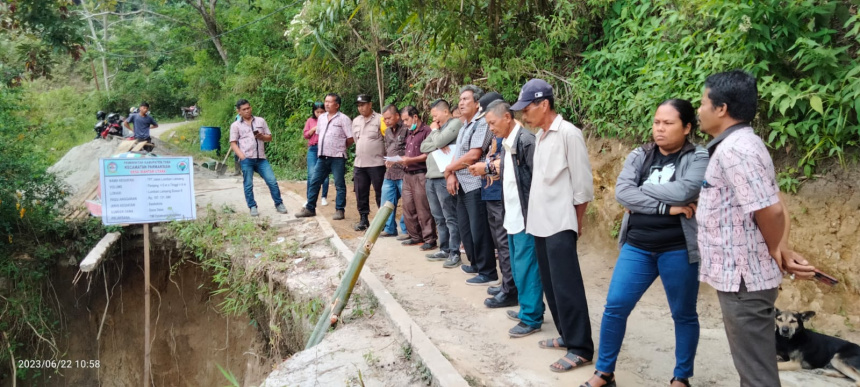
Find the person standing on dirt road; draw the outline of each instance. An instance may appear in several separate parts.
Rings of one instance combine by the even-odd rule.
[[[151,142],[150,129],[159,127],[156,121],[149,113],[149,104],[146,102],[142,102],[139,107],[139,112],[137,113],[130,114],[123,123],[124,127],[129,130],[133,130],[127,125],[132,122],[134,137],[137,141],[142,141]]]
[[[756,114],[758,97],[756,78],[741,69],[709,76],[706,80],[699,113],[701,131],[713,137],[707,146],[710,156],[696,212],[698,227],[698,243],[701,259],[699,279],[716,289],[732,356],[742,387],[763,387],[780,386],[776,357],[774,326],[775,302],[784,271],[802,279],[813,278],[815,269],[803,257],[788,247],[789,218],[786,207],[781,202],[773,164],[766,146],[750,125]]]
[[[354,164],[354,186],[360,220],[354,227],[354,231],[365,231],[369,226],[370,202],[369,198],[371,185],[374,189],[377,208],[381,205],[381,194],[384,177],[386,170],[384,157],[386,152],[383,135],[380,130],[381,115],[373,111],[371,97],[365,94],[361,94],[356,97],[359,115],[352,120],[352,131],[356,146]]]
[[[322,102],[314,102],[312,105],[312,112],[310,116],[306,121],[303,131],[303,137],[308,140],[307,163],[307,181],[306,198],[310,192],[310,185],[313,178],[318,160],[318,142],[319,140],[317,132],[318,117],[325,112],[324,105]],[[322,183],[321,206],[328,206],[327,198],[329,186],[329,179],[327,175],[325,179]]]
[[[543,289],[556,327],[561,337],[539,342],[542,348],[566,348],[568,353],[550,366],[552,372],[566,372],[590,362],[594,351],[586,295],[576,248],[578,239],[582,233],[582,223],[588,203],[594,199],[593,180],[587,149],[580,129],[564,119],[555,111],[553,89],[548,83],[540,79],[532,79],[522,87],[518,101],[512,106],[512,110],[522,111],[522,120],[528,126],[539,129],[536,138],[532,185],[530,192],[526,232],[535,237],[535,246]]]
[[[619,241],[620,252],[611,278],[600,330],[600,341],[594,375],[588,382],[591,387],[601,387],[614,380],[614,372],[625,334],[628,317],[647,289],[660,277],[668,300],[675,328],[675,365],[670,387],[689,387],[689,378],[693,376],[694,363],[700,332],[697,310],[699,256],[697,241],[697,227],[694,209],[708,163],[708,151],[703,147],[692,144],[687,138],[695,129],[697,123],[695,110],[689,100],[669,99],[659,105],[653,118],[652,135],[654,141],[637,148],[628,155],[616,184],[616,200],[626,208],[620,230]]]
[[[380,237],[397,237],[398,233],[397,222],[397,205],[402,196],[403,188],[403,178],[405,171],[403,164],[386,161],[385,164],[387,168],[384,178],[382,192],[382,201],[389,201],[394,205],[394,209],[386,223],[384,230],[380,233]],[[393,105],[387,105],[382,111],[382,117],[387,128],[384,137],[387,157],[405,156],[407,128],[401,122],[398,108]],[[401,214],[400,229],[404,235],[397,240],[404,240],[409,238],[405,223],[405,218]]]
[[[462,122],[452,117],[449,103],[445,100],[440,99],[433,103],[430,112],[433,119],[431,126],[431,132],[422,143],[420,150],[427,155],[427,169],[425,191],[426,191],[431,213],[436,223],[440,250],[434,253],[427,254],[426,258],[431,261],[444,261],[443,266],[459,265],[460,259],[460,236],[457,224],[456,198],[447,192],[443,171],[444,167],[440,168],[434,156],[435,151],[441,149],[444,154],[450,154],[453,150],[457,136],[462,126]]]
[[[431,132],[431,128],[422,122],[417,109],[413,106],[407,106],[401,109],[401,120],[407,129],[405,153],[400,162],[404,167],[405,173],[403,180],[403,210],[406,220],[407,229],[410,239],[403,241],[403,245],[408,246],[422,244],[419,248],[423,252],[437,248],[437,238],[435,221],[432,216],[425,188],[426,184],[426,174],[427,168],[426,164],[427,154],[422,153],[420,149],[422,143]]]
[[[253,192],[253,180],[254,172],[258,173],[264,180],[268,187],[278,213],[287,214],[287,209],[283,203],[279,188],[272,168],[265,155],[265,143],[272,141],[272,134],[264,118],[253,116],[251,104],[245,99],[239,99],[236,104],[237,112],[241,115],[241,120],[232,123],[230,129],[230,146],[239,159],[243,177],[244,194],[252,217],[259,215]]]
[[[525,231],[532,180],[535,145],[535,135],[523,128],[514,118],[510,105],[503,101],[496,101],[489,104],[485,117],[491,130],[496,137],[503,139],[501,156],[488,168],[492,174],[499,176],[502,187],[504,211],[503,220],[503,229],[507,234],[511,271],[517,292],[516,296],[520,307],[519,312],[510,310],[506,312],[508,317],[520,321],[508,331],[510,337],[515,338],[524,337],[541,330],[544,318],[545,307],[543,301],[543,294],[535,248],[534,237]]]
[[[481,198],[482,178],[470,174],[468,167],[483,159],[493,137],[483,117],[478,118],[480,99],[485,92],[475,85],[468,85],[461,88],[458,106],[461,112],[464,126],[458,134],[455,150],[454,160],[445,168],[446,186],[449,194],[457,196],[458,227],[467,258],[471,261],[469,265],[460,265],[462,272],[476,275],[466,280],[467,284],[475,286],[489,286],[495,284],[498,280],[492,235],[489,225],[486,205]]]
[[[347,150],[353,143],[352,120],[343,113],[339,111],[341,103],[341,97],[335,93],[326,94],[324,105],[326,110],[318,119],[318,131],[319,135],[318,162],[305,207],[294,216],[300,218],[316,216],[316,205],[322,183],[329,174],[334,174],[336,191],[335,214],[331,219],[336,220],[345,220],[346,194],[347,190],[345,180]]]

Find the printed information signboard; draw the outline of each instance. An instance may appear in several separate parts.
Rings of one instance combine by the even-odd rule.
[[[196,205],[193,181],[193,165],[191,157],[151,157],[147,158],[100,158],[101,199],[102,203],[102,218],[105,225],[150,223],[177,220],[187,220],[196,219]]]

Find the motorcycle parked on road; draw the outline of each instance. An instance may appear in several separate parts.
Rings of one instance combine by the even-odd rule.
[[[95,139],[106,138],[109,136],[116,136],[123,137],[123,130],[121,123],[123,119],[119,114],[115,113],[106,114],[105,112],[99,111],[96,115],[98,121],[93,128],[96,133]]]
[[[189,107],[182,107],[181,109],[183,118],[186,120],[191,120],[197,118],[200,114],[200,109],[196,104]]]

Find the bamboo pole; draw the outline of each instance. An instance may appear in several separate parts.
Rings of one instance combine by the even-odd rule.
[[[372,249],[388,218],[394,210],[394,205],[390,202],[386,202],[376,214],[367,231],[359,249],[357,250],[332,298],[331,304],[324,309],[307,343],[305,349],[312,348],[321,342],[329,328],[338,322],[340,314],[345,307],[359,278],[362,269]]]

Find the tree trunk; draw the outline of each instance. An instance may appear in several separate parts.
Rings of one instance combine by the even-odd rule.
[[[225,66],[229,65],[227,53],[222,44],[220,37],[221,30],[217,22],[215,11],[217,0],[210,0],[207,8],[202,2],[202,0],[185,0],[185,2],[192,6],[198,13],[202,17],[207,34],[215,46]]]
[[[105,91],[110,93],[109,80],[109,73],[106,56],[106,50],[105,46],[108,40],[107,15],[103,15],[103,41],[102,50],[103,54],[102,57],[103,79],[104,77]]]

